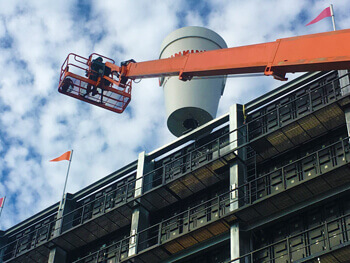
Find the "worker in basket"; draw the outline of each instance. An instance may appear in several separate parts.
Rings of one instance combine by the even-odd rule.
[[[91,71],[89,75],[88,73],[88,78],[94,81],[98,81],[99,77],[103,78],[103,76],[109,76],[111,72],[111,70],[108,66],[107,68],[103,62],[103,61],[102,57],[99,57],[91,61]],[[110,84],[109,80],[104,79],[100,82],[99,86],[95,86],[88,83],[87,86],[86,92],[83,96],[89,95],[91,93],[92,97],[100,93],[98,91],[97,88],[101,88],[101,100],[102,102],[103,89],[105,86],[109,86]]]
[[[73,90],[74,84],[71,78],[65,78],[62,83],[62,88],[60,89],[64,92],[71,92]]]

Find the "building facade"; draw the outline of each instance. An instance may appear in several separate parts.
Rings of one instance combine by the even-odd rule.
[[[350,258],[350,158],[348,122],[350,102],[348,91],[349,79],[346,71],[308,73],[244,105],[233,104],[228,113],[184,135],[173,142],[150,153],[141,152],[137,160],[76,193],[67,195],[62,206],[58,203],[11,228],[1,233],[0,256],[1,262],[86,263],[95,262],[113,263],[118,262],[205,262],[272,262],[348,262]]]

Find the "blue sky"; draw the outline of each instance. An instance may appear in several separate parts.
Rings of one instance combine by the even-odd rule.
[[[0,0],[0,192],[0,196],[6,196],[7,200],[0,221],[0,229],[6,229],[61,199],[67,162],[49,163],[49,160],[73,148],[74,154],[67,190],[73,193],[136,159],[140,151],[149,152],[175,139],[167,129],[163,95],[157,79],[144,80],[133,88],[132,101],[127,112],[119,115],[58,94],[57,89],[60,67],[69,52],[86,56],[95,52],[114,58],[118,62],[132,58],[138,61],[158,59],[161,42],[172,31],[183,26],[206,26],[222,36],[230,47],[272,41],[280,38],[328,31],[332,30],[331,19],[327,18],[309,27],[304,26],[330,4],[325,1],[298,1],[276,0],[235,1],[223,0],[192,1],[178,0],[166,1],[162,0],[148,1],[144,0],[126,1],[102,0],[80,1],[67,0],[53,1],[36,0],[26,1],[13,0],[9,1]],[[267,77],[229,79],[219,106],[218,117],[226,112],[232,103],[244,103],[284,83]],[[350,0],[333,1],[338,29],[350,28],[350,17],[348,13]]]

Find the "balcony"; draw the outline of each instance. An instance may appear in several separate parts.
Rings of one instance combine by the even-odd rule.
[[[3,262],[33,262],[32,258],[39,262],[47,262],[51,248],[56,244],[68,252],[85,245],[104,236],[130,224],[132,213],[132,201],[134,200],[135,186],[135,176],[131,175],[125,179],[117,182],[114,187],[110,186],[100,191],[89,197],[85,198],[78,202],[78,207],[60,217],[53,220],[47,220],[37,229],[29,228],[16,236],[15,240],[9,243],[1,249],[2,258]],[[69,199],[66,204],[69,205]]]
[[[130,224],[134,205],[141,200],[144,205],[151,210],[158,209],[184,198],[221,180],[223,175],[216,174],[215,170],[226,165],[236,156],[231,149],[231,145],[228,141],[228,133],[209,143],[191,151],[180,159],[186,161],[181,163],[181,174],[173,174],[173,168],[169,170],[169,166],[179,162],[178,158],[149,173],[135,180],[135,175],[131,176],[124,180],[116,183],[114,187],[107,187],[94,194],[79,201],[77,207],[57,219],[45,223],[41,229],[50,229],[50,231],[28,229],[5,246],[1,247],[3,262],[31,262],[30,258],[35,258],[39,261],[44,261],[48,259],[50,248],[57,245],[69,252],[85,245],[104,236]],[[135,192],[140,190],[135,188],[137,180],[143,180],[145,189],[150,185],[150,189],[143,194],[141,199],[135,197]],[[159,171],[164,172],[159,182]],[[159,199],[168,202],[158,202]],[[149,177],[153,179],[150,183]]]
[[[346,184],[350,183],[350,179],[349,175],[350,171],[349,166],[350,159],[349,138],[345,138],[323,148],[275,170],[269,173],[263,175],[239,187],[238,192],[241,202],[240,210],[235,213],[238,218],[245,222],[250,223],[259,218],[268,216],[321,194]]]
[[[276,185],[266,183],[266,196],[260,196],[261,189],[256,188],[254,181],[245,184],[234,190],[221,195],[148,228],[120,242],[114,250],[107,246],[108,253],[101,251],[89,256],[97,259],[104,255],[103,260],[114,258],[121,261],[138,260],[142,262],[148,262],[164,260],[171,255],[229,230],[230,223],[238,218],[242,221],[249,222],[262,217],[267,216],[331,189],[350,182],[348,165],[350,158],[348,139],[346,138],[296,161],[296,162],[280,168],[281,182],[280,188],[275,192]],[[303,166],[303,173],[306,177],[298,181],[294,175],[294,183],[288,167],[297,164],[306,164],[311,157],[314,161],[311,166]],[[124,251],[132,244],[138,244],[138,256],[127,257]],[[333,152],[337,155],[330,155],[327,163],[321,157],[324,152]],[[237,202],[243,204],[237,209],[232,209]],[[75,262],[80,263],[90,262],[84,258]],[[239,198],[233,200],[232,195],[238,193]],[[271,178],[271,174],[266,174],[263,179]]]
[[[124,261],[129,262],[156,262],[168,258],[170,255],[228,231],[230,222],[236,219],[234,215],[230,215],[230,205],[234,202],[230,200],[231,193],[227,192],[191,208],[177,215],[163,221],[124,239],[115,244],[104,248],[83,258],[78,259],[73,263],[103,262],[110,260],[114,262]],[[127,252],[129,248],[137,245],[138,251],[137,255],[128,256]]]
[[[149,211],[156,211],[172,204],[180,200],[182,200],[227,178],[227,171],[221,169],[238,157],[235,153],[237,140],[229,141],[229,132],[225,134],[201,146],[194,149],[188,148],[186,152],[178,152],[169,157],[163,158],[162,165],[143,176],[143,194],[141,200],[142,205]]]
[[[344,124],[346,119],[342,108],[350,102],[348,96],[343,96],[339,83],[339,79],[335,71],[318,80],[311,83],[275,101],[248,115],[248,122],[246,126],[249,141],[251,146],[259,155],[258,161],[269,158],[301,144],[311,139],[328,132]],[[349,77],[346,74],[340,78]]]
[[[269,245],[256,250],[231,261],[232,263],[247,262],[267,263],[302,262],[348,262],[350,255],[350,214],[348,213],[330,221],[322,222],[316,226],[311,227],[305,230],[282,239]]]
[[[158,257],[165,258],[172,254],[229,230],[229,223],[237,218],[248,223],[262,217],[267,216],[329,190],[350,182],[348,164],[350,160],[349,138],[345,138],[278,169],[240,186],[230,192],[223,194],[200,205],[148,228],[113,245],[113,249],[108,247],[90,256],[95,258],[105,254],[117,256],[119,260],[128,259],[127,252],[130,245],[138,243],[139,253],[138,258],[153,258]],[[5,262],[16,257],[17,262],[22,262],[31,257],[43,259],[48,257],[50,244],[57,244],[66,250],[71,251],[129,224],[131,219],[135,188],[135,179],[130,178],[127,184],[121,185],[114,190],[103,194],[91,201],[86,198],[83,205],[44,227],[51,230],[49,235],[40,238],[41,230],[29,233],[3,248]],[[212,162],[227,162],[226,156],[234,156],[228,150],[221,156],[219,151],[230,145],[226,143],[219,147],[212,147],[213,151],[207,153],[213,155],[214,151],[218,151],[217,159],[212,158]],[[202,169],[210,170],[211,161],[208,161],[185,174],[184,178],[189,178]],[[42,243],[32,246],[23,250],[19,249],[23,238],[34,240],[40,239]],[[63,221],[60,235],[53,237],[54,231],[60,231],[56,227],[59,220]],[[161,182],[170,184],[179,180],[183,183],[183,178],[174,178],[168,181],[165,180]],[[241,205],[238,210],[232,211],[231,207],[233,202],[237,202]],[[154,191],[159,191],[159,186],[142,195],[141,200]],[[239,196],[238,200],[232,199],[232,193]],[[165,165],[160,168],[165,170]],[[194,150],[190,153],[194,155]],[[107,248],[108,252],[104,252]],[[77,262],[85,262],[81,260]]]
[[[54,234],[54,227],[57,216],[56,214],[40,221],[29,227],[9,238],[7,245],[1,248],[1,262],[31,262],[35,261],[40,262],[47,262],[50,249],[46,246],[47,242]]]

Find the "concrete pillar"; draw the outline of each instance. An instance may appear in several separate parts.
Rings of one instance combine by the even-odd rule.
[[[237,147],[244,142],[245,138],[245,130],[237,128],[242,126],[244,121],[243,112],[243,106],[238,104],[230,106],[230,119],[229,123],[230,135],[230,140],[231,150]],[[244,165],[236,158],[234,162],[230,166],[230,189],[231,191],[236,188],[244,182],[245,172]],[[240,244],[239,223],[237,222],[232,224],[230,230],[230,244],[231,260],[240,257]],[[233,211],[239,208],[239,195],[238,191],[232,191],[230,197],[230,211]],[[235,151],[235,154],[239,156],[240,159],[244,160],[244,148],[239,150]]]
[[[349,73],[348,72],[348,70],[338,70],[338,76],[342,78],[339,79],[342,95],[345,96],[350,94],[350,85],[349,78],[348,74],[346,77],[345,75]]]
[[[71,212],[75,209],[76,205],[76,203],[73,199],[72,194],[68,193],[66,193],[64,199],[60,205],[57,215],[57,220],[55,224],[55,229],[53,233],[53,237],[59,236],[62,232],[63,231],[72,227],[73,219],[73,214],[68,214]]]
[[[237,223],[232,224],[230,230],[230,248],[231,260],[232,260],[239,257],[240,256],[239,233],[239,223],[235,222]]]
[[[57,219],[55,223],[53,234],[53,238],[54,238],[60,235],[63,231],[72,227],[73,219],[73,214],[68,214],[71,212],[75,209],[76,205],[75,199],[74,201],[73,199],[73,195],[69,193],[66,193],[63,200],[61,201],[57,215]],[[65,263],[67,254],[64,250],[59,247],[52,247],[49,254],[49,256],[48,263]]]
[[[136,234],[145,229],[149,226],[149,212],[142,207],[138,205],[137,207],[136,205],[132,215],[130,234],[131,238],[129,242],[129,247],[128,256],[131,256],[137,253],[138,249],[138,244],[141,240],[141,242],[147,238],[147,235],[145,234],[141,236]],[[143,176],[152,168],[152,164],[146,162],[146,156],[145,151],[139,154],[138,160],[138,164],[136,176],[136,180],[135,187],[136,189],[134,195],[135,198],[140,198],[143,192],[144,178]]]
[[[135,235],[141,231],[141,230],[146,229],[149,225],[149,212],[142,207],[137,207],[133,212],[132,216],[131,229],[131,233],[130,231],[131,238],[129,242],[129,247],[128,256],[131,256],[137,253],[138,249],[138,244],[143,241],[147,239],[147,235],[145,234],[141,236],[137,236]]]
[[[245,129],[239,129],[243,124],[244,119],[243,116],[243,109],[242,105],[236,104],[230,107],[230,121],[229,125],[230,133],[230,145],[231,149],[237,148],[240,144],[244,143],[245,139]],[[236,188],[240,185],[244,183],[245,173],[245,169],[244,165],[241,161],[236,158],[230,166],[230,191]],[[237,191],[232,191],[230,198],[230,211],[233,211],[239,207],[239,201],[238,203],[239,197]],[[234,152],[242,161],[245,157],[245,149],[240,149]]]
[[[66,258],[67,254],[64,250],[58,247],[54,247],[56,248],[52,248],[50,251],[48,262],[49,263],[64,263],[66,262]]]
[[[134,197],[137,198],[142,194],[143,179],[145,164],[146,155],[145,152],[141,152],[138,157],[138,163],[136,176],[136,180]]]
[[[5,234],[5,231],[0,230],[0,248],[6,246],[7,244],[7,237],[3,234]],[[0,262],[4,261],[3,260],[3,258],[5,250],[0,250]]]
[[[339,70],[338,73],[339,77],[341,77],[339,80],[341,89],[341,94],[344,96],[349,96],[350,94],[350,85],[349,76],[345,76],[344,75],[348,74],[348,70]],[[345,115],[346,123],[347,126],[348,136],[350,136],[350,107],[346,107],[344,111]],[[342,77],[343,75],[344,77]]]

